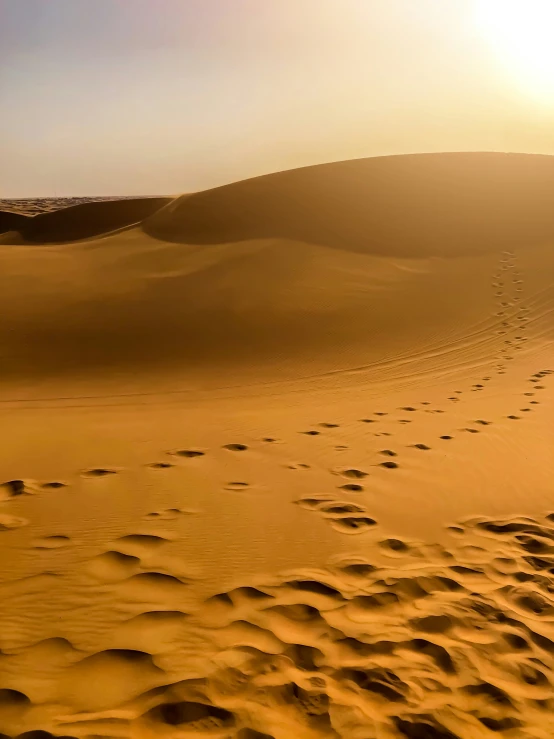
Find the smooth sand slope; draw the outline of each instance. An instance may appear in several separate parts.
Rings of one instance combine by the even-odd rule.
[[[554,158],[528,155],[450,154],[391,157],[326,165],[267,176],[174,200],[132,222],[117,202],[96,221],[91,209],[58,211],[32,239],[10,231],[0,241],[0,401],[2,453],[0,463],[0,732],[9,737],[211,737],[219,739],[426,739],[551,738],[554,732],[554,408]]]

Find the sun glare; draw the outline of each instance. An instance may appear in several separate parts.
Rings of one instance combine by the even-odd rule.
[[[539,98],[544,102],[554,105],[554,0],[476,0],[476,14],[478,24],[488,41],[508,68],[513,76],[524,88],[527,93]]]

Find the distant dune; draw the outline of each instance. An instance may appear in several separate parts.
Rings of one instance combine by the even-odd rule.
[[[127,199],[85,203],[46,213],[42,213],[19,223],[18,229],[26,241],[40,243],[58,243],[83,239],[101,235],[117,229],[140,223],[169,202],[168,198],[144,198],[140,199]]]

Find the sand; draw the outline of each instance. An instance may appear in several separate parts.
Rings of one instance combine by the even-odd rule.
[[[395,157],[331,164],[264,177],[172,200],[100,203],[59,211],[42,224],[25,222],[0,236],[0,328],[2,448],[0,463],[0,734],[10,737],[145,738],[300,739],[486,739],[491,736],[548,738],[554,734],[554,430],[554,219],[550,204],[554,158],[524,155],[450,154]]]

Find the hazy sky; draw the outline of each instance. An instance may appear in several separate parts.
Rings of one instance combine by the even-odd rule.
[[[552,28],[539,17],[519,53],[522,66],[506,58],[506,47],[520,44],[522,21],[515,16],[507,26],[500,5],[526,8],[546,0],[387,0],[0,0],[0,196],[123,194],[172,194],[205,188],[259,174],[321,162],[393,153],[446,150],[503,150],[554,153],[554,53],[545,61],[552,66],[552,89],[544,86],[540,95],[532,84],[533,71],[523,65],[537,47],[534,28]],[[487,2],[497,8],[486,21],[499,29],[486,32],[482,9]]]

